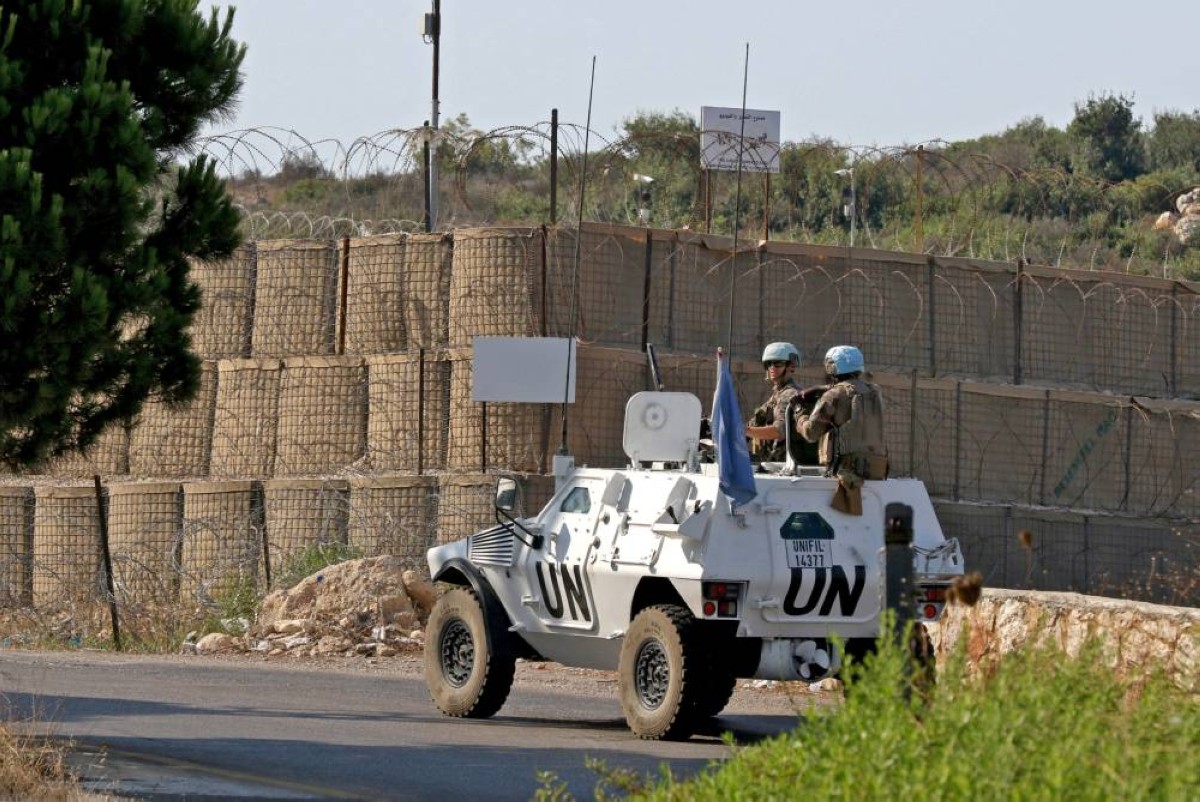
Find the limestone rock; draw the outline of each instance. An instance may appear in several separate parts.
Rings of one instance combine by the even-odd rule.
[[[271,631],[277,634],[290,635],[304,632],[306,624],[303,620],[293,619],[276,620],[271,626]]]
[[[1180,218],[1175,227],[1175,231],[1178,238],[1181,243],[1187,245],[1200,245],[1200,209],[1198,209],[1198,213],[1194,215],[1188,215]]]
[[[208,654],[240,651],[238,639],[231,635],[224,633],[209,633],[199,639],[195,646],[197,652],[201,654]]]
[[[1153,226],[1153,230],[1158,231],[1170,230],[1174,228],[1179,217],[1175,212],[1167,211],[1159,215]]]
[[[343,562],[322,569],[289,588],[274,591],[263,600],[255,625],[251,628],[250,640],[268,654],[309,655],[359,654],[371,656],[388,656],[420,647],[420,628],[427,618],[435,597],[434,586],[417,571],[403,570],[401,561],[391,555]]]
[[[422,575],[410,569],[403,573],[402,580],[407,594],[422,613],[422,620],[426,620],[436,600],[436,592],[433,583]]]
[[[1181,216],[1187,214],[1185,210],[1194,205],[1200,204],[1200,187],[1196,187],[1190,191],[1181,195],[1175,201],[1176,209]]]
[[[1200,187],[1196,187],[1176,199],[1175,205],[1178,215],[1173,224],[1175,234],[1181,244],[1193,246],[1200,246]]]

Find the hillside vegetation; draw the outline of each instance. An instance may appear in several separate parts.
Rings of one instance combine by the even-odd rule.
[[[1200,279],[1200,233],[1182,237],[1174,228],[1155,229],[1155,222],[1200,181],[1200,111],[1157,111],[1148,123],[1136,116],[1132,98],[1108,93],[1078,102],[1065,130],[1036,117],[1020,121],[1004,131],[964,141],[893,147],[855,147],[824,139],[782,143],[778,175],[744,174],[739,194],[735,173],[700,170],[700,131],[695,117],[685,112],[641,112],[627,119],[611,141],[592,133],[583,217],[587,220],[731,234],[735,218],[748,239],[770,238],[821,244],[848,245],[853,214],[856,246],[1109,270],[1173,278]],[[310,143],[246,135],[237,141],[244,151],[226,151],[232,190],[249,215],[251,236],[340,235],[423,229],[422,130],[390,132],[327,157]],[[441,129],[439,229],[491,223],[539,224],[551,221],[549,125],[480,131],[462,114]],[[556,220],[576,220],[583,137],[578,126],[560,126]]]

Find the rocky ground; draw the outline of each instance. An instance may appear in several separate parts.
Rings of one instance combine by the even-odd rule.
[[[436,587],[414,571],[406,571],[394,557],[383,556],[344,562],[311,575],[293,587],[271,593],[264,599],[256,620],[247,623],[243,634],[211,633],[201,637],[189,636],[181,652],[232,660],[251,659],[341,670],[375,671],[413,678],[423,677],[424,624],[435,599]],[[839,683],[834,679],[815,684],[742,679],[735,695],[734,705],[743,711],[776,712],[801,709],[815,703],[832,701],[838,694]],[[556,663],[519,661],[515,685],[558,689],[577,694],[615,695],[615,672],[566,667]]]
[[[247,652],[275,656],[315,657],[345,655],[392,657],[406,651],[419,651],[423,643],[423,625],[434,602],[435,586],[415,572],[405,569],[395,557],[383,556],[343,562],[314,573],[291,588],[274,591],[264,599],[254,622],[243,622],[244,634],[212,633],[199,637],[193,632],[184,643],[182,651],[202,654]],[[234,621],[230,628],[239,629]]]

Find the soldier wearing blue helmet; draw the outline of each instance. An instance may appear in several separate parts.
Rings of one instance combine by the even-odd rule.
[[[761,462],[783,462],[786,458],[785,422],[787,406],[803,392],[794,375],[800,361],[799,350],[790,342],[772,342],[765,347],[761,359],[765,373],[765,379],[771,386],[771,395],[763,404],[755,409],[746,427],[746,435],[752,439],[751,450]]]
[[[887,449],[884,437],[883,399],[878,386],[863,379],[864,363],[862,352],[854,346],[841,345],[830,348],[825,357],[825,368],[831,384],[818,401],[810,414],[800,416],[797,420],[797,431],[808,442],[820,442],[820,463],[825,466],[829,475],[839,478],[839,487],[834,499],[834,507],[853,514],[861,514],[861,484],[864,479],[886,479],[888,470]]]

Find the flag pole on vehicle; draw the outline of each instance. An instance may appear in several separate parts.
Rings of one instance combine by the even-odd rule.
[[[757,495],[741,412],[728,361],[728,354],[732,354],[732,345],[738,245],[739,241],[741,180],[742,174],[748,76],[749,42],[745,47],[745,59],[743,75],[743,90],[738,148],[736,188],[733,224],[733,245],[729,273],[729,302],[727,335],[725,349],[717,348],[718,371],[712,410],[712,433],[715,446],[720,490],[731,499],[731,509],[747,503]]]

